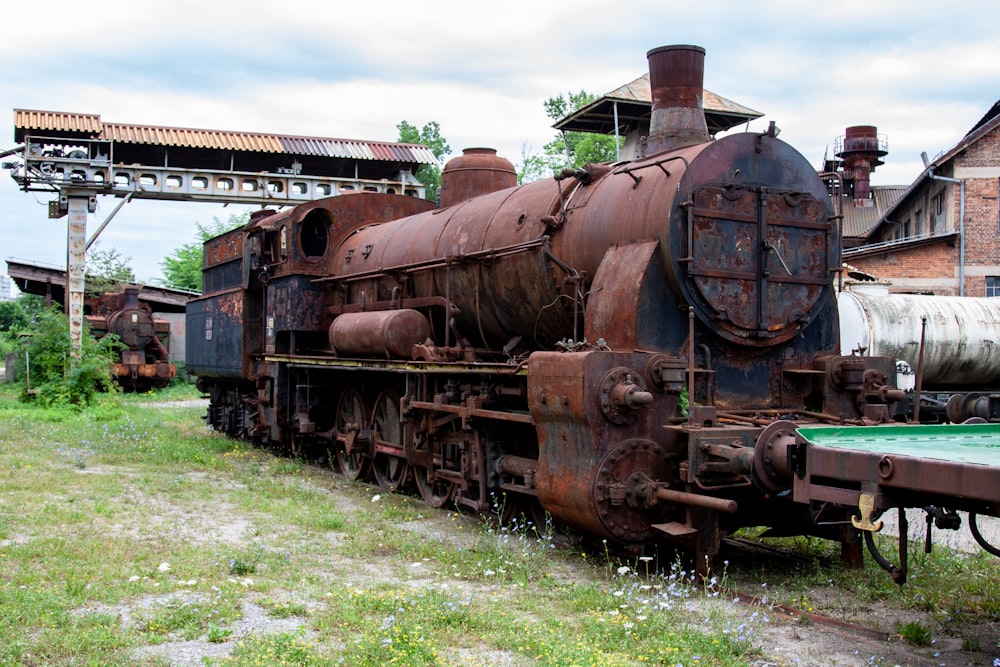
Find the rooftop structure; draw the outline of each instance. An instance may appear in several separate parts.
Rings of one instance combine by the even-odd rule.
[[[626,144],[638,148],[638,136],[648,134],[652,110],[652,98],[648,72],[632,81],[600,97],[591,103],[560,120],[554,126],[557,130],[612,134],[626,137]],[[762,112],[756,111],[703,89],[702,102],[708,133],[713,135],[763,116]],[[636,152],[626,148],[623,153]]]

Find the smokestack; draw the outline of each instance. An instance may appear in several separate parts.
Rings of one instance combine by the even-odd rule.
[[[647,55],[652,103],[652,114],[645,152],[648,155],[710,141],[702,104],[705,49],[701,47],[690,45],[671,45],[650,50]]]
[[[126,286],[124,289],[124,309],[133,310],[139,308],[138,299],[140,288],[136,286]]]

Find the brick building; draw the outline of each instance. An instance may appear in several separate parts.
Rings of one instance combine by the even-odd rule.
[[[1000,146],[1000,104],[999,100],[989,111],[956,145],[928,164],[926,169],[885,212],[869,232],[863,245],[844,250],[844,262],[891,283],[891,291],[977,297],[1000,296]]]

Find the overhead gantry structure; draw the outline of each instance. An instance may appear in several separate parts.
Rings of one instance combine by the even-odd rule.
[[[423,197],[426,189],[413,175],[421,165],[438,163],[429,147],[412,144],[128,124],[103,121],[99,115],[91,114],[14,109],[16,147],[0,153],[0,157],[16,159],[2,163],[24,192],[46,192],[55,196],[49,203],[49,218],[67,217],[67,268],[66,303],[72,347],[77,352],[82,342],[85,252],[127,201],[142,199],[278,206],[291,205],[360,190]],[[97,196],[110,196],[122,199],[91,237],[87,236],[88,215],[97,211]]]

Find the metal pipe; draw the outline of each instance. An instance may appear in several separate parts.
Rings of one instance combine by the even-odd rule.
[[[2,152],[0,152],[0,158],[6,157],[24,150],[25,146],[24,143],[20,145]],[[617,107],[616,112],[617,114]]]
[[[101,224],[86,243],[86,248],[88,251],[98,237],[126,203],[128,203],[134,197],[134,191],[128,193],[118,204],[114,209]]]
[[[914,422],[919,423],[920,406],[924,366],[925,339],[927,320],[926,315],[921,318],[921,330],[918,355],[917,374],[916,373],[914,404]]]
[[[691,410],[695,402],[695,345],[694,338],[695,332],[694,321],[695,315],[693,307],[689,307],[688,314],[688,382],[688,411],[689,421],[692,421],[693,410]]]
[[[614,133],[616,148],[616,162],[620,161],[621,157],[620,150],[619,119],[618,112],[618,105],[617,101],[613,101],[613,110],[615,129]]]

